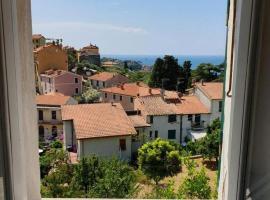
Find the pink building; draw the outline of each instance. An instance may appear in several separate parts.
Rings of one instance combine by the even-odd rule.
[[[67,96],[71,96],[78,95],[82,93],[82,76],[75,74],[74,73],[62,70],[47,70],[45,73],[40,75],[41,83],[41,87],[44,95],[45,94],[55,92],[61,93]]]

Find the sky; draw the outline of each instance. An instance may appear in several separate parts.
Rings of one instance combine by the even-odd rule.
[[[65,45],[73,46],[79,49],[91,43],[99,46],[101,54],[139,55],[162,55],[166,54],[179,55],[224,55],[225,50],[226,32],[226,20],[227,0],[32,0],[32,22],[33,33],[40,33],[49,38],[62,38]]]

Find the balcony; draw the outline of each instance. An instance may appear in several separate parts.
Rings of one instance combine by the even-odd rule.
[[[198,122],[191,122],[191,130],[194,131],[202,131],[206,129],[205,122],[206,121],[202,121]]]
[[[62,120],[56,120],[58,119],[54,120],[50,119],[52,120],[49,120],[45,119],[47,120],[42,119],[44,120],[38,120],[38,124],[54,125],[62,125],[63,124]]]

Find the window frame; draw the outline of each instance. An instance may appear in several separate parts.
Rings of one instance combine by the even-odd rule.
[[[57,120],[57,111],[56,110],[52,110],[51,113],[51,119],[53,120]],[[55,119],[54,117],[55,115]]]
[[[159,136],[158,130],[155,130],[154,135],[154,136],[156,140]]]
[[[74,80],[74,81],[77,85],[79,82],[78,77],[75,77]]]
[[[177,122],[177,115],[175,114],[171,115],[168,115],[168,123],[173,123]],[[172,116],[173,118],[175,120],[172,120]]]
[[[170,140],[175,140],[176,138],[176,130],[175,129],[173,130],[168,130],[168,133],[167,138]],[[174,134],[174,138],[170,138],[169,135],[173,133]]]
[[[127,150],[126,139],[122,138],[120,139],[119,140],[119,150],[124,151],[126,151]],[[123,143],[122,144],[122,142],[123,142]],[[124,146],[123,147],[123,145],[124,145]]]

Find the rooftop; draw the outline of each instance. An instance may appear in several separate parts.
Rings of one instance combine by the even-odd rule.
[[[194,95],[190,96],[185,96],[181,97],[180,103],[177,103],[176,106],[178,110],[181,114],[206,114],[210,113],[210,112],[204,104]]]
[[[109,72],[103,72],[99,73],[89,77],[89,79],[94,80],[102,81],[106,81],[111,79],[117,75],[118,75],[120,74]]]
[[[101,103],[97,104],[90,104],[70,105],[66,105],[62,107],[62,120],[73,120],[74,127],[76,134],[76,139],[86,139],[108,137],[113,137],[118,136],[131,135],[136,133],[132,123],[129,118],[126,114],[121,104],[117,103],[112,104],[110,103]]]
[[[43,38],[45,37],[41,34],[33,34],[32,37],[32,39],[39,39],[43,37]]]
[[[150,127],[151,125],[147,123],[146,122],[146,121],[143,116],[139,115],[132,115],[128,116],[131,121],[132,121],[133,125],[135,128],[144,127]]]
[[[54,47],[59,49],[62,50],[62,47],[60,45],[52,44],[48,44],[41,46],[35,49],[34,52],[35,53],[37,53],[47,48],[49,48]]]
[[[67,104],[69,99],[73,97],[62,95],[64,94],[58,93],[48,93],[50,94],[41,95],[37,95],[36,98],[36,103],[37,105],[50,106],[60,106],[65,105]]]
[[[199,88],[208,98],[215,100],[222,100],[223,98],[223,83],[219,82],[205,82],[201,83],[197,82],[199,83],[195,83],[195,87]]]
[[[181,114],[175,105],[175,104],[170,103],[166,103],[162,98],[161,96],[144,96],[146,97],[141,97],[135,100],[139,102],[139,108],[140,110],[148,115],[156,115],[154,116],[161,115]]]
[[[114,93],[119,94],[136,97],[137,96],[145,96],[154,95],[158,95],[160,94],[160,90],[158,89],[153,89],[149,88],[146,84],[139,82],[135,83],[126,83],[118,86],[107,88],[101,89],[101,91],[106,92]]]
[[[60,76],[67,73],[71,74],[75,76],[81,76],[79,75],[68,71],[62,70],[55,70],[51,69],[46,71],[44,71],[46,72],[40,75],[43,76],[51,78],[55,77]]]

